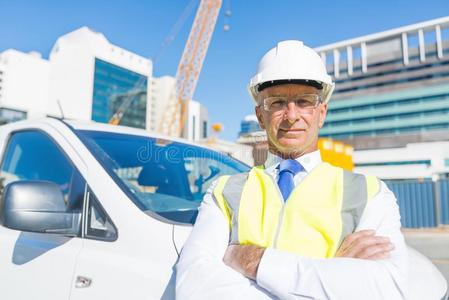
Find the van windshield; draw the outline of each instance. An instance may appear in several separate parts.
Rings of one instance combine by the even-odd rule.
[[[77,130],[78,136],[109,174],[139,208],[149,214],[163,221],[174,223],[193,224],[196,218],[198,208],[209,185],[221,175],[230,175],[250,170],[248,166],[230,157],[208,149],[165,139],[134,135],[97,131]]]

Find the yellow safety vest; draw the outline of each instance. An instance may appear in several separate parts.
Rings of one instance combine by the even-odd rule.
[[[250,244],[282,250],[308,257],[319,258],[326,258],[333,257],[345,236],[353,232],[358,224],[367,202],[375,196],[380,190],[380,184],[376,177],[352,173],[326,163],[321,163],[308,174],[295,188],[291,193],[288,199],[284,201],[277,184],[270,175],[266,173],[263,167],[253,167],[249,173],[243,173],[230,176],[223,176],[219,179],[213,192],[213,196],[217,204],[229,222],[230,230],[230,243],[245,245]]]

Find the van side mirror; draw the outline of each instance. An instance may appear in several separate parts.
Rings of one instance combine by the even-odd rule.
[[[81,212],[67,212],[63,194],[59,188],[55,183],[44,181],[16,181],[6,185],[0,204],[0,222],[7,228],[23,231],[46,233],[56,233],[64,235],[73,236],[78,235],[80,228],[81,216]]]

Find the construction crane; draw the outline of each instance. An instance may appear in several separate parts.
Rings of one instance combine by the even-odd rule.
[[[181,136],[186,122],[189,103],[193,96],[199,76],[216,23],[222,2],[221,0],[201,0],[193,24],[176,73],[176,85],[175,89],[176,97],[171,97],[172,100],[167,104],[158,127],[158,131],[170,136]]]
[[[181,136],[186,122],[188,105],[193,96],[202,66],[215,26],[222,1],[220,0],[201,0],[185,47],[177,69],[176,78],[175,97],[170,97],[170,99],[177,99],[168,103],[160,122],[158,131],[171,136]],[[129,95],[118,108],[108,122],[110,124],[118,125],[124,114],[136,97],[133,95]],[[135,85],[138,89],[143,83],[139,82]],[[164,47],[170,42],[165,41]],[[173,39],[173,34],[170,35],[170,40]],[[183,14],[187,15],[188,8]],[[180,27],[177,23],[175,27]],[[181,17],[185,19],[186,15]]]

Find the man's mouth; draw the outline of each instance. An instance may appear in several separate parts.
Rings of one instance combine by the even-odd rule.
[[[285,132],[298,132],[305,131],[304,129],[296,128],[281,128],[278,130]]]

